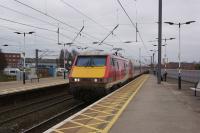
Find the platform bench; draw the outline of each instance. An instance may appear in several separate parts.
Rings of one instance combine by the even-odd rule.
[[[31,75],[30,81],[31,79],[31,84],[33,80],[37,80],[39,83],[39,77],[36,75],[32,76]]]
[[[194,91],[195,91],[195,97],[197,95],[197,91],[200,91],[200,79],[196,87],[195,88],[191,87],[190,89]]]

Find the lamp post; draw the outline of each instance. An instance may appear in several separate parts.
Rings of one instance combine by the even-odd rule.
[[[139,64],[140,68],[139,66],[140,72],[141,74],[142,69],[141,71],[142,67],[141,69],[141,48],[139,48]]]
[[[23,84],[25,84],[25,69],[26,65],[25,62],[26,64],[25,58],[26,60],[25,51],[26,51],[25,47],[26,49],[25,44],[25,38],[26,34],[32,34],[36,32],[32,31],[30,32],[15,32],[13,33],[19,34],[23,34],[24,38],[24,53],[23,51],[24,58],[23,65],[24,63],[23,68]]]
[[[167,71],[166,70],[167,66],[165,65],[167,65],[166,60],[167,60],[167,56],[166,49],[167,45],[166,41],[168,40],[172,40],[176,38],[172,38],[166,39],[167,38],[163,39],[165,42],[164,47],[165,45],[165,49],[164,60],[164,67],[165,69],[164,70],[166,75]],[[165,79],[166,81],[166,78]]]
[[[179,41],[178,56],[179,63],[178,70],[178,88],[181,89],[181,36],[180,38],[181,34],[180,31],[181,33],[181,26],[185,24],[187,24],[187,25],[196,22],[194,21],[189,21],[182,23],[178,22],[180,23],[167,22],[163,22],[170,25],[178,25],[179,29]]]
[[[167,63],[166,64],[167,55],[166,51],[167,43],[165,43],[169,40],[174,40],[176,38],[167,38],[169,39],[165,38],[161,40],[164,40],[165,44],[161,46],[164,46],[165,47],[164,60],[164,74],[166,77],[167,72],[166,69],[167,65],[166,67]],[[158,45],[154,45],[152,46],[156,46]],[[166,78],[165,76],[165,80],[166,82]],[[157,37],[156,39],[158,39]]]
[[[58,43],[58,45],[63,45],[64,46],[64,50],[63,53],[64,51],[63,61],[64,73],[63,78],[66,79],[66,72],[65,59],[65,46],[68,45],[70,46],[74,43]]]
[[[156,50],[151,50],[149,51],[153,52],[152,60],[153,68],[153,72],[155,76],[155,64],[154,66],[155,62],[154,64],[155,57],[155,53],[158,51]]]

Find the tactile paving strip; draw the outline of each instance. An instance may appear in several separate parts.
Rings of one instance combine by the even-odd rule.
[[[118,90],[107,96],[101,100],[98,101],[82,111],[69,118],[57,125],[46,131],[46,133],[97,133],[105,133],[109,131],[112,126],[119,117],[120,115],[138,91],[142,86],[148,77],[148,75],[143,75]]]

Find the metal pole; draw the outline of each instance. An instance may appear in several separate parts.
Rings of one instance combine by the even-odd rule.
[[[26,65],[25,62],[26,62],[25,59],[26,59],[25,54],[25,32],[24,35],[24,62],[23,75],[23,84],[25,84],[25,77],[26,79],[25,70]]]
[[[64,61],[63,59],[64,63],[64,80],[66,77],[65,73],[66,75],[65,70],[65,43],[64,46],[64,57],[63,55]]]
[[[57,35],[58,39],[58,45],[59,43],[59,35],[60,31],[59,30],[59,26],[58,28],[58,32],[57,30],[58,36]]]
[[[141,48],[139,48],[139,57],[140,69],[140,74],[141,72]]]
[[[153,72],[153,56],[151,56],[151,69]]]
[[[166,39],[165,41],[165,52],[164,59],[165,67],[164,65],[165,69],[165,74],[166,72],[166,48],[167,44],[166,43]]]
[[[138,41],[137,36],[138,32],[137,23],[136,21],[136,43]]]
[[[35,63],[36,70],[36,74],[38,74],[38,54],[39,50],[37,48],[36,51],[36,65]]]
[[[153,72],[155,76],[155,70],[154,59],[155,53],[153,53]]]
[[[161,42],[162,38],[162,0],[159,0],[159,13],[158,28],[158,72],[157,83],[160,84],[161,82],[161,57],[162,59],[161,55],[161,51],[162,41]]]
[[[180,34],[181,30],[180,32],[181,28],[181,23],[179,23],[179,50],[178,55],[179,63],[178,76],[178,88],[181,89],[181,41],[180,36],[181,32]]]

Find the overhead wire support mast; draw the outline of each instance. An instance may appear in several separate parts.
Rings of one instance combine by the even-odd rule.
[[[85,17],[89,20],[96,24],[97,25],[103,28],[104,30],[109,31],[109,29],[101,24],[90,17],[78,9],[74,7],[70,4],[68,3],[64,0],[60,0],[64,5],[70,7],[71,8],[80,14]],[[117,37],[119,40],[120,41],[122,42],[120,38],[116,35],[114,36]]]
[[[71,25],[66,23],[67,22],[61,21],[61,20],[54,17],[48,14],[33,7],[18,0],[13,0],[16,2],[22,5],[35,11],[39,13],[52,19],[60,23],[73,29],[77,31],[79,31],[79,29]],[[87,35],[89,37],[94,39],[99,40],[99,39],[87,33],[82,32],[84,33],[83,34]],[[61,32],[60,35],[62,35]]]
[[[137,16],[138,12],[137,11],[137,0],[135,0],[135,4],[136,12],[136,42],[138,42],[138,29]]]
[[[64,5],[70,7],[71,8],[77,12],[91,21],[98,25],[104,29],[108,31],[108,29],[107,28],[96,21],[82,12],[78,9],[74,7],[65,1],[64,0],[60,0]]]
[[[71,43],[72,43],[77,39],[79,35],[81,35],[82,30],[83,32],[84,27],[85,26],[83,26],[80,31],[79,31],[75,37],[72,41]]]
[[[112,33],[113,35],[113,32],[117,29],[119,25],[115,26],[113,30],[98,44],[101,45]],[[106,45],[112,46],[113,48],[113,45],[107,44]]]
[[[137,32],[141,40],[143,45],[147,52],[148,54],[149,52],[147,48],[141,35],[136,25],[132,20],[128,14],[120,1],[121,0],[117,0],[119,4],[128,18],[130,21],[132,25],[136,30],[137,28]],[[149,55],[150,55],[150,54],[149,53]]]
[[[57,32],[58,31],[49,29],[36,26],[32,25],[19,22],[7,19],[3,18],[0,17],[0,20],[3,20],[8,22],[15,23],[20,25],[24,25],[25,26],[34,28],[47,31],[57,33]],[[66,38],[72,40],[72,38],[64,34],[60,34],[62,33],[59,34]]]
[[[157,83],[160,84],[161,84],[161,61],[162,55],[161,51],[162,43],[162,0],[159,0],[158,7],[159,5],[158,14],[158,67],[157,74],[158,72],[157,79]]]

